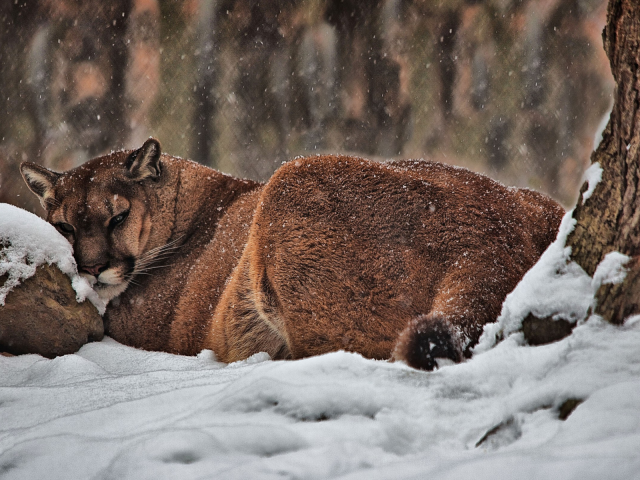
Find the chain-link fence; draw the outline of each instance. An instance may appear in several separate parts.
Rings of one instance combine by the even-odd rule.
[[[35,208],[17,173],[18,163],[26,158],[57,170],[70,168],[93,156],[115,149],[137,147],[151,134],[160,140],[166,153],[191,158],[234,175],[264,180],[284,161],[294,156],[324,152],[356,154],[373,158],[428,158],[466,166],[508,183],[546,191],[569,206],[574,202],[597,130],[610,105],[613,83],[599,34],[605,22],[606,0],[487,0],[465,1],[411,0],[301,0],[271,1],[209,0],[84,0],[45,0],[38,2],[2,2],[0,17],[0,200]]]

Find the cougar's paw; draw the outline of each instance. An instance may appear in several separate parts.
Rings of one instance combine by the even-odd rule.
[[[421,315],[412,320],[399,336],[392,356],[394,360],[402,361],[414,368],[430,371],[437,367],[436,358],[447,358],[457,363],[461,361],[463,357],[461,345],[451,326],[442,316],[430,315]]]

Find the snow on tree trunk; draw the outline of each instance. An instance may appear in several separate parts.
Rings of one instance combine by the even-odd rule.
[[[592,164],[599,163],[602,169],[601,178],[593,190],[594,179],[582,186],[582,193],[573,214],[577,222],[575,229],[566,242],[572,249],[572,258],[590,275],[594,274],[598,265],[609,252],[617,251],[630,257],[626,265],[627,274],[623,282],[616,284],[603,284],[596,293],[597,306],[595,312],[614,324],[621,324],[626,317],[640,312],[640,230],[638,226],[640,219],[640,11],[637,0],[610,0],[608,7],[607,24],[603,34],[604,44],[616,83],[613,109],[601,143],[592,155]]]

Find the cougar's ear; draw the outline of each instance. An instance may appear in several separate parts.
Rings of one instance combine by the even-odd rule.
[[[140,181],[147,178],[158,179],[161,173],[160,159],[161,153],[161,148],[159,142],[153,138],[149,138],[142,146],[141,148],[131,153],[125,165],[133,179]]]
[[[44,208],[48,210],[49,202],[55,203],[54,185],[61,175],[37,164],[29,162],[24,162],[19,166],[22,176],[30,190],[39,197],[41,203]]]

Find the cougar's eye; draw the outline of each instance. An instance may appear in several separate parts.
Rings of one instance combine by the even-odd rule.
[[[112,228],[117,226],[124,222],[124,221],[127,217],[129,213],[129,211],[125,211],[113,217],[110,221],[110,222],[109,226]]]
[[[55,225],[60,232],[64,234],[70,234],[74,233],[74,227],[67,223],[62,222],[55,224]]]

